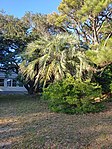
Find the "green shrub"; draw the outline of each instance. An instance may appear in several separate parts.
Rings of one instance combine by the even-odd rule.
[[[96,82],[98,82],[98,84],[100,84],[102,88],[102,92],[105,93],[111,92],[110,91],[110,85],[112,78],[112,64],[108,66],[101,72],[99,72],[94,75]]]
[[[63,81],[56,82],[50,85],[46,88],[44,89],[43,94],[44,99],[47,99],[49,102],[49,106],[52,111],[58,112],[71,113],[71,114],[76,113],[77,113],[96,112],[100,110],[100,108],[101,108],[99,104],[94,102],[94,98],[95,98],[101,95],[101,88],[99,85],[93,84],[89,82],[82,82],[78,80],[74,80],[74,78],[72,77],[68,77],[68,78],[61,80]]]

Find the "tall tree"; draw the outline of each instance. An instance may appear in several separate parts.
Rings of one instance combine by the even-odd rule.
[[[9,15],[3,14],[1,12],[0,17],[0,55],[1,59],[0,61],[0,65],[2,69],[11,70],[11,69],[16,71],[17,73],[18,71],[18,64],[20,61],[19,53],[22,52],[23,48],[25,47],[27,43],[30,39],[29,35],[28,34],[28,30],[29,26],[25,24],[19,19]]]
[[[9,73],[11,70],[11,72],[13,71],[18,74],[19,70],[19,64],[25,59],[19,54],[24,51],[27,44],[33,40],[37,39],[39,37],[38,32],[34,34],[33,35],[30,31],[31,28],[29,23],[24,21],[23,19],[19,19],[9,15],[2,13],[0,13],[0,69],[4,70]],[[29,82],[26,83],[25,86],[28,89],[30,89],[29,83],[31,86],[32,82],[30,79]]]
[[[34,35],[38,33],[38,34],[41,38],[41,36],[46,36],[46,37],[56,34],[61,33],[66,31],[64,30],[60,27],[53,24],[53,26],[49,21],[48,23],[47,16],[45,13],[44,15],[39,13],[34,14],[30,12],[29,12],[25,14],[26,15],[22,17],[22,20],[30,25],[30,30],[32,33]]]
[[[35,85],[37,85],[39,81],[39,83],[43,83],[44,87],[48,82],[53,82],[57,80],[59,80],[65,77],[69,74],[75,77],[80,77],[84,74],[82,72],[87,69],[88,65],[88,63],[86,59],[85,60],[84,50],[82,51],[81,52],[80,43],[75,36],[71,35],[64,34],[60,35],[52,36],[49,38],[42,38],[39,40],[35,41],[28,45],[28,46],[25,53],[25,57],[27,57],[27,58],[23,63],[21,66],[21,69],[25,76],[26,75],[28,80],[30,77],[30,79],[35,80]]]
[[[48,21],[55,25],[60,26],[73,33],[77,34],[80,40],[89,46],[90,51],[87,55],[89,59],[90,58],[94,64],[96,64],[98,67],[102,65],[102,67],[107,65],[108,66],[112,61],[111,54],[112,48],[111,44],[112,40],[112,30],[111,32],[112,24],[112,5],[111,0],[92,0],[94,1],[86,0],[80,0],[82,1],[76,0],[62,0],[58,8],[59,12],[59,14],[55,13],[48,15]],[[95,57],[93,58],[95,61],[93,62],[91,57]],[[97,56],[94,55],[96,54]],[[96,53],[95,51],[96,49]]]
[[[111,32],[112,24],[112,5],[111,0],[92,0],[94,1],[88,0],[62,0],[62,1],[59,6],[58,9],[60,13],[58,14],[54,13],[50,15],[48,15],[48,20],[52,23],[58,26],[61,26],[67,29],[72,31],[70,32],[75,32],[79,37],[82,41],[84,41],[89,44],[91,43],[95,45],[96,44],[100,43],[101,41],[111,37],[112,35],[112,30]]]

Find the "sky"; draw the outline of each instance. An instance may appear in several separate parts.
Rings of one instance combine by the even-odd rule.
[[[31,12],[35,13],[39,13],[46,14],[51,13],[55,11],[59,12],[57,10],[57,8],[59,5],[61,1],[62,0],[0,0],[0,10],[4,10],[6,14],[13,15],[16,17],[22,18],[20,17],[24,16],[25,12],[31,11]]]

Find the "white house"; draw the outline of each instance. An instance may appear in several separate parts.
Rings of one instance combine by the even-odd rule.
[[[27,90],[26,89],[21,82],[17,81],[17,79],[16,79],[18,75],[17,74],[13,72],[11,74],[5,75],[7,74],[3,71],[0,71],[0,93],[17,93],[15,94],[19,93],[23,94],[21,93],[27,93]]]

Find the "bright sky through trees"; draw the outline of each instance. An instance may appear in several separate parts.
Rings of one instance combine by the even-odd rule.
[[[7,13],[5,14],[10,14],[15,16],[18,17],[22,17],[25,13],[26,12],[30,11],[35,13],[39,12],[37,13],[43,13],[45,14],[54,12],[52,11],[57,11],[57,7],[58,7],[60,2],[62,1],[60,0],[0,0],[0,10],[3,10]]]

